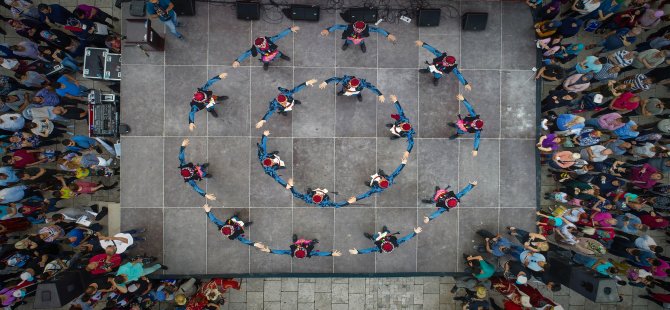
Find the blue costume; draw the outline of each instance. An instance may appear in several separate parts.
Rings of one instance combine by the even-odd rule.
[[[207,193],[199,187],[195,182],[201,180],[207,176],[205,169],[200,165],[195,165],[192,163],[186,163],[185,158],[185,146],[181,146],[179,155],[180,167],[179,165],[181,175],[188,184],[199,194],[204,197]]]
[[[270,249],[270,253],[274,254],[285,255],[290,255],[290,256],[302,259],[303,258],[309,258],[313,256],[332,256],[333,252],[326,252],[322,251],[314,250],[314,245],[318,242],[314,242],[314,240],[298,240],[291,245],[289,249],[284,250],[276,249]]]
[[[288,107],[283,105],[275,98],[270,102],[269,107],[262,119],[263,120],[267,121],[270,116],[276,111],[280,112],[280,113],[292,110],[292,108],[294,101],[293,95],[298,92],[305,88],[307,84],[306,82],[297,86],[291,90],[286,89],[281,87],[278,87],[280,94],[285,96]],[[299,101],[295,103],[298,104]]]
[[[415,131],[411,124],[409,130],[403,130],[402,124],[410,124],[410,120],[406,117],[403,109],[397,100],[394,104],[398,114],[392,114],[391,117],[396,121],[392,124],[387,124],[388,128],[390,125],[390,132],[395,135],[390,139],[396,139],[393,137],[406,137],[408,144],[407,148],[407,152],[411,152],[413,148]]]
[[[344,30],[341,38],[345,40],[344,44],[343,49],[346,49],[350,44],[357,45],[361,44],[361,48],[364,52],[366,51],[364,39],[368,37],[370,32],[378,33],[385,37],[389,37],[389,33],[384,29],[373,26],[371,26],[359,21],[351,24],[346,25],[340,24],[336,24],[326,29],[330,32],[338,30]]]
[[[479,148],[481,131],[482,130],[481,126],[477,127],[477,123],[483,125],[483,122],[476,113],[469,102],[464,98],[463,103],[470,115],[462,119],[459,113],[459,121],[455,125],[457,129],[457,135],[460,135],[468,133],[474,133],[474,146],[473,148],[476,152]],[[457,137],[454,134],[453,138]]]
[[[224,222],[223,222],[216,218],[212,212],[206,212],[209,220],[217,226],[220,231],[225,227],[231,228],[232,234],[227,236],[230,240],[237,240],[246,245],[253,246],[254,242],[243,237],[244,231],[243,226],[239,224],[240,220],[235,216],[232,217]]]
[[[432,63],[428,63],[430,68],[426,69],[422,69],[421,72],[428,73],[428,72],[432,73],[435,79],[439,79],[445,75],[450,74],[448,73],[453,72],[462,85],[468,85],[468,83],[457,68],[457,64],[455,64],[455,58],[452,56],[448,56],[446,52],[442,52],[438,50],[426,43],[423,43],[422,47],[431,52],[436,58],[433,59]]]
[[[259,144],[257,144],[258,152],[258,157],[262,167],[263,167],[265,173],[270,176],[276,181],[283,186],[287,186],[287,182],[280,177],[277,172],[277,169],[279,169],[279,165],[275,165],[267,166],[263,164],[264,160],[268,158],[272,160],[279,160],[279,156],[277,156],[273,153],[267,153],[267,149],[266,145],[267,141],[267,136],[263,135]]]
[[[318,203],[313,200],[314,193],[318,192],[319,189],[313,191],[307,190],[311,193],[302,193],[295,190],[295,187],[291,187],[290,190],[294,197],[298,198],[309,204],[315,204],[321,207],[330,207],[339,208],[350,204],[348,201],[335,202],[331,201],[329,196],[326,194],[324,194],[322,200]]]
[[[195,123],[195,113],[199,111],[204,109],[213,114],[214,118],[217,116],[215,110],[214,112],[214,107],[216,103],[216,99],[224,100],[228,98],[224,96],[218,98],[212,95],[213,93],[209,88],[215,83],[222,79],[217,75],[206,82],[202,87],[198,89],[190,103],[191,108],[189,114],[189,124]]]
[[[259,55],[261,56],[260,61],[266,65],[270,63],[274,58],[278,56],[287,60],[291,59],[288,56],[284,55],[278,50],[278,46],[274,43],[277,41],[291,33],[291,29],[287,28],[278,34],[272,37],[260,37],[255,40],[254,44],[251,48],[240,55],[236,60],[237,62],[241,62],[250,56],[255,57]]]
[[[381,232],[387,235],[385,237],[381,237],[380,233],[376,233],[372,236],[372,240],[375,242],[375,246],[369,248],[358,250],[358,254],[366,254],[374,252],[384,253],[385,252],[387,253],[392,251],[395,248],[408,241],[417,235],[415,232],[411,232],[411,233],[399,239],[398,239],[392,234],[387,230]],[[389,247],[388,243],[392,244],[392,247]]]
[[[332,77],[324,81],[328,84],[334,82],[337,84],[342,84],[342,90],[338,91],[338,95],[343,95],[350,96],[355,95],[360,98],[361,96],[360,92],[365,88],[368,88],[378,96],[381,96],[382,94],[375,86],[368,82],[364,79],[359,79],[353,76],[344,75],[343,77]],[[351,86],[350,83],[354,79],[360,82],[355,86]]]
[[[427,217],[431,220],[436,218],[446,211],[449,211],[450,207],[446,205],[446,200],[452,197],[456,199],[457,202],[460,202],[460,199],[468,193],[474,186],[471,184],[469,184],[459,192],[455,194],[451,191],[447,191],[448,187],[445,189],[441,189],[437,188],[435,193],[433,199],[424,201],[425,202],[435,202],[438,209],[429,216]]]
[[[394,179],[398,176],[405,166],[402,162],[395,170],[391,175],[387,176],[385,174],[381,169],[378,174],[372,176],[373,180],[371,185],[371,189],[355,198],[359,200],[369,197],[373,194],[382,192],[386,189],[379,186],[379,181],[375,181],[375,178],[385,178],[388,182],[388,188],[394,183]]]

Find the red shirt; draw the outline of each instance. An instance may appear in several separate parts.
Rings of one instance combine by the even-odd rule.
[[[644,189],[649,189],[655,186],[658,181],[651,179],[651,175],[658,171],[652,166],[646,163],[641,167],[635,167],[631,168],[628,177],[632,182],[634,186]],[[644,169],[644,172],[641,171]]]
[[[106,270],[106,268],[110,268],[113,270],[120,266],[121,262],[121,257],[119,254],[115,254],[107,261],[107,254],[103,253],[104,254],[99,254],[92,257],[89,261],[89,263],[98,263],[98,266],[94,269],[90,271],[91,274],[96,275],[108,273],[109,271]]]
[[[630,92],[625,92],[618,97],[613,100],[612,105],[614,107],[618,109],[624,109],[630,111],[637,109],[640,103],[639,100],[636,102],[632,102],[631,99],[636,95]]]
[[[16,161],[13,163],[13,167],[21,169],[21,168],[25,168],[27,165],[32,164],[38,161],[34,154],[35,153],[29,153],[27,150],[23,149],[19,149],[21,150],[17,150],[12,154],[15,156],[21,157],[21,160]]]

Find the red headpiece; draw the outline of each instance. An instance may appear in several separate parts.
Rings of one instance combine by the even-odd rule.
[[[409,131],[411,129],[411,125],[408,123],[404,123],[401,125],[401,129],[404,131]]]
[[[480,119],[475,119],[477,120],[473,121],[472,126],[476,129],[482,129],[484,125],[484,121]]]
[[[221,233],[226,236],[229,236],[233,234],[235,230],[233,226],[231,225],[224,225],[220,230]]]
[[[319,194],[314,194],[312,197],[312,201],[315,203],[319,203],[323,200],[323,196]]]
[[[193,98],[194,101],[201,102],[205,100],[206,96],[203,92],[199,91],[198,91],[194,93]]]
[[[382,252],[389,253],[393,251],[395,247],[392,243],[388,241],[384,241],[381,245]]]
[[[453,65],[456,61],[455,57],[451,56],[446,56],[448,57],[445,57],[443,61],[449,65]]]
[[[389,184],[389,181],[384,179],[385,180],[382,180],[378,183],[381,188],[388,188]]]
[[[356,78],[352,78],[349,82],[349,85],[352,87],[358,87],[360,84],[360,80]]]
[[[262,163],[264,167],[270,167],[274,164],[273,163],[272,159],[268,158],[267,158],[265,159],[264,159]]]
[[[254,44],[257,48],[258,47],[262,49],[265,48],[267,44],[266,43],[267,40],[263,37],[259,37],[255,39]]]
[[[294,252],[294,257],[299,258],[297,259],[302,259],[306,257],[307,256],[307,252],[304,248],[300,247],[298,247]]]
[[[358,21],[353,24],[353,30],[358,33],[359,33],[365,30],[367,24],[361,21]]]
[[[459,202],[457,198],[453,197],[451,197],[447,199],[445,203],[447,207],[452,208],[457,207]]]
[[[276,100],[281,103],[282,103],[286,102],[288,98],[286,98],[288,97],[282,94],[281,94],[277,96]]]
[[[191,169],[187,168],[182,168],[180,172],[181,176],[185,178],[189,178],[193,175],[193,171]]]

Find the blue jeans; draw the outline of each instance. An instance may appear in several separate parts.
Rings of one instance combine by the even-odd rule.
[[[585,125],[588,126],[592,127],[596,129],[601,129],[600,124],[599,126],[598,120],[597,118],[593,118],[585,121]]]
[[[176,28],[178,24],[176,12],[175,14],[173,10],[171,16],[170,20],[163,21],[167,28],[172,34],[178,38],[182,38],[182,34],[177,31]]]
[[[74,72],[78,72],[81,70],[80,69],[76,63],[76,62],[71,56],[67,55],[64,55],[66,56],[62,59],[61,63],[63,66],[68,68],[74,71]]]

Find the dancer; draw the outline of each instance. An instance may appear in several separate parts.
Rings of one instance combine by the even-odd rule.
[[[375,246],[369,248],[358,250],[355,248],[349,250],[349,253],[353,255],[360,254],[366,254],[374,252],[385,253],[389,253],[391,252],[405,242],[407,242],[418,234],[422,232],[422,228],[418,227],[414,228],[413,232],[399,239],[395,235],[401,234],[398,232],[392,233],[388,230],[387,226],[383,226],[382,231],[378,232],[373,235],[364,232],[364,236],[374,242]]]
[[[277,172],[277,170],[281,169],[285,169],[285,164],[278,155],[280,151],[274,151],[270,153],[267,152],[266,147],[267,138],[270,134],[270,131],[266,130],[263,133],[260,144],[257,144],[258,152],[258,157],[265,172],[281,185],[286,187],[289,184],[281,178]]]
[[[468,133],[475,133],[474,141],[474,145],[472,153],[473,156],[477,156],[480,140],[481,131],[484,125],[484,121],[480,119],[480,115],[476,114],[471,105],[463,96],[462,94],[458,94],[457,97],[458,100],[463,102],[470,115],[462,119],[460,114],[458,115],[459,119],[456,123],[449,123],[448,125],[456,128],[456,133],[448,138],[451,139],[456,139],[460,135]]]
[[[195,183],[205,178],[210,178],[212,174],[208,174],[206,170],[209,164],[207,163],[199,165],[190,162],[186,164],[185,157],[185,149],[190,143],[189,139],[184,139],[181,146],[179,156],[180,165],[179,167],[181,175],[186,183],[187,183],[199,194],[209,200],[216,200],[216,196],[212,194],[208,194]]]
[[[298,198],[304,201],[309,204],[315,204],[321,207],[333,207],[337,208],[345,206],[355,202],[358,199],[355,197],[351,197],[346,201],[336,202],[330,201],[329,191],[324,188],[318,188],[314,189],[308,188],[306,191],[308,194],[298,192],[294,187],[293,179],[291,178],[287,181],[286,189],[290,190],[294,197]],[[337,191],[332,193],[337,194]]]
[[[255,126],[258,130],[266,123],[268,118],[276,111],[281,114],[285,116],[287,115],[287,112],[292,111],[295,104],[301,105],[300,101],[293,98],[293,94],[297,93],[307,86],[312,86],[318,81],[315,79],[311,79],[303,83],[290,90],[280,87],[278,87],[280,94],[270,102],[268,110],[263,117]]]
[[[414,42],[417,46],[422,47],[434,54],[436,56],[431,63],[425,62],[428,64],[428,68],[418,70],[422,73],[432,73],[434,78],[433,83],[436,87],[439,83],[439,79],[453,71],[454,74],[467,91],[471,91],[471,86],[465,79],[460,72],[457,67],[456,61],[455,57],[447,55],[447,52],[441,52],[423,41],[418,40]]]
[[[301,28],[297,26],[293,26],[284,30],[278,34],[272,37],[257,37],[254,41],[254,45],[248,50],[243,53],[233,62],[232,66],[235,68],[239,67],[240,62],[251,56],[256,57],[259,55],[261,56],[259,60],[263,63],[263,69],[268,70],[269,65],[278,55],[282,60],[290,61],[291,58],[278,50],[278,46],[274,43],[292,32],[295,33]]]
[[[331,32],[338,30],[343,30],[342,39],[345,40],[341,50],[346,50],[350,44],[356,45],[360,45],[361,50],[364,54],[366,51],[366,47],[364,39],[368,37],[370,32],[376,32],[386,37],[389,41],[394,42],[396,41],[396,37],[385,30],[384,29],[369,25],[362,21],[357,21],[348,25],[336,24],[328,28],[321,31],[321,35],[325,37]]]
[[[229,218],[224,222],[215,217],[211,211],[211,207],[207,204],[202,206],[206,213],[209,220],[216,225],[221,233],[226,237],[231,240],[237,240],[244,244],[255,247],[260,249],[265,248],[263,244],[259,242],[254,242],[245,238],[244,237],[244,228],[250,226],[252,222],[245,223],[239,219],[238,214],[236,214]]]
[[[460,202],[460,199],[464,196],[479,183],[476,181],[472,181],[464,188],[458,193],[454,193],[453,191],[449,191],[450,186],[445,187],[447,188],[442,189],[438,186],[435,187],[435,192],[432,199],[422,199],[422,203],[435,203],[435,205],[438,209],[433,213],[429,216],[424,216],[424,223],[428,223],[432,220],[436,218],[443,213],[458,206]]]
[[[360,79],[353,76],[344,75],[343,77],[332,77],[326,80],[319,85],[319,89],[325,89],[330,82],[335,82],[337,84],[342,84],[342,89],[336,94],[339,96],[343,95],[348,96],[357,96],[358,101],[362,101],[362,97],[361,92],[364,88],[368,88],[378,96],[379,102],[384,102],[385,99],[381,92],[373,85],[364,79]]]
[[[408,141],[408,144],[405,157],[407,157],[411,151],[413,147],[414,143],[414,136],[415,132],[413,128],[410,123],[409,119],[405,116],[404,111],[398,101],[397,96],[392,94],[390,97],[391,101],[394,102],[395,107],[398,114],[391,114],[391,118],[393,118],[396,122],[386,124],[386,126],[390,131],[394,135],[389,138],[393,140],[397,139],[401,137],[406,137]]]
[[[318,250],[314,250],[314,246],[318,243],[318,239],[298,239],[297,235],[294,234],[292,238],[293,243],[291,244],[290,249],[284,250],[271,249],[267,246],[261,249],[261,251],[274,254],[286,255],[290,255],[292,257],[300,259],[309,258],[313,256],[341,256],[341,252],[337,250],[333,250],[332,252],[323,252]]]
[[[384,171],[380,169],[377,174],[371,175],[370,181],[366,181],[365,185],[370,187],[371,189],[364,193],[360,195],[355,197],[357,201],[368,197],[375,193],[381,192],[385,190],[393,184],[394,184],[394,179],[398,176],[405,166],[407,162],[408,152],[404,153],[401,163],[395,170],[391,175],[387,175]]]
[[[201,110],[206,109],[214,118],[218,117],[218,115],[214,108],[217,103],[217,100],[223,101],[229,98],[226,96],[221,96],[213,95],[213,92],[209,88],[218,81],[227,77],[227,73],[222,73],[210,79],[200,88],[195,92],[190,103],[191,108],[189,114],[189,130],[192,131],[196,128],[195,121],[195,113]]]

